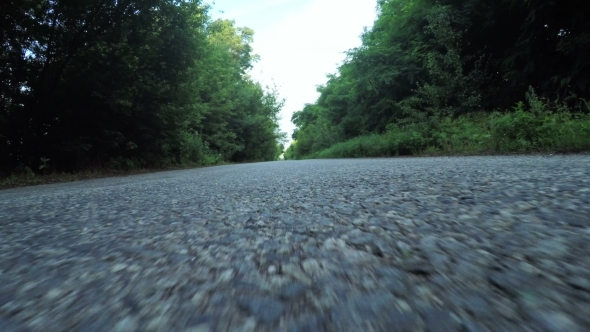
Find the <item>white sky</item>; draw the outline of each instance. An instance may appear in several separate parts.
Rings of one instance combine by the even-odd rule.
[[[251,72],[252,77],[264,85],[276,84],[282,97],[287,99],[280,120],[281,130],[287,132],[289,143],[294,126],[289,120],[294,112],[302,109],[305,104],[315,102],[318,96],[315,86],[326,83],[326,74],[335,73],[338,66],[345,58],[344,52],[361,44],[360,37],[364,27],[372,26],[375,16],[376,0],[371,0],[234,0],[216,0],[211,11],[213,18],[235,19],[236,26],[251,27],[255,31],[253,49],[261,58]]]

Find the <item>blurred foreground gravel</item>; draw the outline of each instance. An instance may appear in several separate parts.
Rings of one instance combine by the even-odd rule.
[[[0,191],[0,331],[488,331],[590,331],[590,156],[564,156],[380,159],[291,161],[226,166],[6,190]]]

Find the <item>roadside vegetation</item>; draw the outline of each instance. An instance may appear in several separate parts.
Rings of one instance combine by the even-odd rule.
[[[383,0],[378,2],[378,16],[373,27],[362,34],[362,46],[348,51],[348,57],[335,74],[329,75],[326,85],[318,87],[319,99],[293,115],[292,121],[296,126],[292,143],[285,153],[285,159],[396,156],[403,155],[502,154],[506,153],[575,152],[590,150],[590,21],[583,19],[590,14],[590,7],[577,0],[550,2],[538,0],[519,1],[505,0]]]
[[[283,150],[281,144],[286,134],[279,132],[278,117],[284,102],[275,88],[262,86],[248,75],[249,70],[258,59],[251,49],[254,33],[250,28],[236,27],[232,20],[211,20],[208,6],[199,0],[100,1],[25,0],[1,2],[0,32],[3,42],[0,46],[0,187],[47,181],[51,178],[71,178],[178,168],[240,162],[276,160]]]
[[[586,113],[573,113],[563,105],[561,110],[542,110],[535,112],[519,103],[512,112],[474,113],[453,118],[430,118],[428,122],[404,124],[406,125],[391,124],[387,126],[385,133],[365,135],[332,145],[328,148],[304,157],[304,159],[315,158],[344,158],[422,155],[469,155],[547,152],[556,153],[565,153],[590,151],[590,115]],[[296,159],[290,153],[293,149],[286,152],[286,159]]]

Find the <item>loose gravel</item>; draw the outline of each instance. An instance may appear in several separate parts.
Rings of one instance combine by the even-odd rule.
[[[0,331],[491,331],[590,331],[590,156],[575,156],[481,157],[289,161],[225,166],[5,190],[0,192]]]

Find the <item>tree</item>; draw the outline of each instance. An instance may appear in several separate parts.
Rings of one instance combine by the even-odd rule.
[[[8,171],[21,167],[38,168],[43,161],[49,159],[54,170],[74,171],[92,167],[149,167],[188,163],[200,164],[214,162],[220,153],[225,160],[250,159],[273,160],[279,138],[276,114],[282,103],[269,104],[269,96],[277,93],[266,91],[248,77],[247,72],[257,58],[252,52],[253,30],[246,28],[235,28],[232,21],[212,21],[207,14],[208,8],[196,0],[98,0],[26,0],[3,2],[0,6],[2,18],[0,34],[5,42],[0,45],[0,167]],[[247,128],[264,128],[265,135],[247,138]],[[247,145],[260,147],[260,151],[253,148],[243,152]]]
[[[362,33],[362,46],[349,50],[347,58],[335,74],[328,75],[326,84],[319,88],[320,95],[316,102],[295,113],[292,120],[296,127],[293,137],[297,142],[288,149],[289,156],[299,157],[317,152],[327,145],[362,135],[385,132],[388,125],[435,122],[442,117],[452,117],[480,111],[508,110],[525,95],[531,85],[540,97],[565,101],[573,107],[590,97],[589,79],[590,73],[590,21],[583,19],[590,14],[590,6],[583,0],[552,1],[532,0],[381,0],[377,2],[378,15],[373,27]]]

